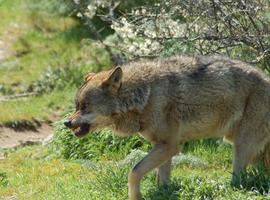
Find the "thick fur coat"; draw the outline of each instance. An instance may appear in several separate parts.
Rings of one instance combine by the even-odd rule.
[[[148,172],[157,167],[158,173],[158,183],[166,184],[169,179],[171,168],[171,157],[179,152],[179,144],[194,139],[214,137],[224,137],[229,141],[234,144],[233,181],[236,182],[240,173],[247,165],[255,160],[265,151],[264,161],[269,163],[268,146],[270,139],[270,79],[260,70],[245,63],[227,58],[214,56],[210,57],[202,56],[191,57],[187,56],[177,56],[172,58],[135,62],[109,71],[105,71],[95,74],[91,73],[86,76],[85,82],[79,90],[76,99],[76,111],[65,124],[74,130],[76,136],[82,136],[93,130],[105,127],[112,127],[119,135],[127,136],[139,134],[154,145],[153,150],[140,162],[134,168],[129,175],[129,199],[136,200],[141,198],[139,186],[141,178]]]

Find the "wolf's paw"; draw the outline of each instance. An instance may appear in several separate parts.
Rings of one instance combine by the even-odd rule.
[[[129,200],[142,200],[142,196],[139,194],[140,195],[130,196],[129,195]]]
[[[233,175],[231,182],[231,186],[237,188],[242,188],[243,184],[244,184],[245,178],[244,174],[239,174],[241,175]]]
[[[141,193],[136,191],[137,192],[134,192],[130,191],[129,194],[129,200],[142,200],[143,199]]]

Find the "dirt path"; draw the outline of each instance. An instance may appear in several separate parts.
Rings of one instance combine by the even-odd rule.
[[[44,124],[36,130],[16,130],[11,128],[5,127],[0,127],[0,148],[11,148],[22,147],[27,145],[40,144],[46,140],[48,140],[52,135],[52,127],[46,124]],[[21,34],[23,34],[24,30],[16,24],[12,24],[9,29],[4,32],[5,33],[0,34],[0,66],[1,68],[1,63],[5,61],[6,59],[12,55],[11,48],[12,44],[18,39]],[[0,98],[1,100],[1,96],[0,94]],[[1,159],[1,154],[0,157]]]
[[[27,145],[38,144],[43,144],[41,143],[45,141],[43,140],[48,140],[52,135],[52,127],[46,124],[44,124],[36,130],[31,130],[17,131],[13,129],[4,127],[0,127],[0,148],[9,148],[22,147]]]

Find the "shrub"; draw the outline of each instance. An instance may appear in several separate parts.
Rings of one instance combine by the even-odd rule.
[[[38,94],[47,93],[48,93],[54,90],[59,90],[63,89],[68,86],[74,85],[75,86],[79,86],[82,82],[84,80],[84,76],[86,71],[83,67],[78,68],[76,67],[71,67],[67,66],[67,67],[51,70],[53,69],[48,69],[41,77],[39,80],[33,82],[28,88],[28,92],[34,92]]]
[[[243,1],[239,0],[235,1],[188,1],[189,0],[179,1],[172,0],[166,1],[153,1],[149,4],[145,3],[132,6],[119,14],[118,9],[125,4],[121,1],[116,2],[111,1],[98,0],[91,3],[82,3],[78,0],[79,16],[86,21],[92,31],[97,32],[97,30],[91,22],[95,17],[99,16],[104,21],[108,23],[118,36],[120,42],[116,45],[110,44],[106,47],[113,46],[131,59],[135,59],[143,57],[156,57],[161,54],[166,56],[179,53],[214,54],[225,54],[231,57],[240,59],[255,64],[260,64],[263,69],[269,71],[270,48],[269,39],[269,28],[270,21],[269,14],[270,6],[269,1]]]
[[[77,138],[72,134],[70,130],[66,129],[64,125],[63,126],[63,120],[57,123],[55,127],[54,137],[53,141],[50,146],[50,149],[54,155],[68,159],[83,159],[98,160],[108,157],[108,158],[121,159],[127,155],[132,149],[141,148],[146,150],[150,146],[139,137],[121,138],[113,134],[113,132],[109,130],[105,130],[97,132],[90,134],[86,137],[82,138]]]

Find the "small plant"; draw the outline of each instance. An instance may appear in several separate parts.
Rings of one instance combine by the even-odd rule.
[[[6,95],[10,95],[15,93],[13,89],[11,88],[13,87],[2,85],[0,83],[0,94]]]
[[[172,165],[176,167],[179,167],[185,165],[195,168],[206,168],[208,165],[208,163],[194,156],[190,155],[184,155],[183,153],[179,153],[172,158]],[[136,164],[147,155],[147,152],[143,151],[139,149],[133,149],[125,158],[125,159],[120,162],[120,165],[124,165],[135,166],[135,164]]]
[[[0,186],[4,187],[8,186],[9,182],[7,177],[7,173],[5,172],[1,172],[0,170]]]
[[[106,164],[105,166],[101,164],[98,168],[94,168],[93,170],[96,177],[91,183],[94,191],[106,191],[106,193],[100,193],[100,199],[109,199],[113,198],[118,200],[123,199],[121,200],[127,199],[127,179],[128,173],[130,169],[128,166],[121,166],[121,167],[116,164]]]
[[[201,159],[191,155],[185,155],[181,153],[173,157],[172,162],[173,165],[176,166],[180,166],[187,165],[193,168],[205,168],[209,165],[208,164],[206,161],[202,160]]]

